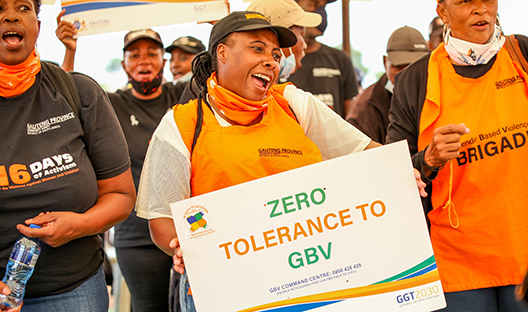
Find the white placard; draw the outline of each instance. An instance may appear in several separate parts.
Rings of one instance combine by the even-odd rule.
[[[203,22],[219,20],[228,14],[228,8],[224,1],[203,0],[199,1],[177,0],[159,0],[137,1],[116,0],[114,1],[106,0],[102,1],[96,0],[61,0],[62,7],[67,9],[63,19],[74,24],[78,30],[78,36],[91,35],[95,34],[126,30],[133,30],[150,28],[156,26],[166,25],[190,22]]]
[[[430,311],[446,307],[406,141],[393,144],[304,167],[185,200],[171,205],[173,216],[180,241],[195,303],[198,312],[242,311]]]

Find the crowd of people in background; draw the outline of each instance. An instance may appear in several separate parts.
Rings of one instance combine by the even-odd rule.
[[[40,30],[40,0],[1,0],[0,5],[0,119],[0,132],[5,146],[0,157],[0,202],[0,234],[0,274],[5,270],[11,247],[20,234],[38,238],[45,244],[33,277],[29,280],[23,306],[16,308],[0,307],[0,312],[81,311],[108,312],[108,295],[103,270],[104,254],[100,234],[113,227],[117,262],[130,291],[132,312],[196,311],[170,209],[170,203],[292,169],[403,140],[408,142],[447,305],[443,312],[527,312],[528,306],[519,302],[526,297],[528,256],[528,179],[521,162],[527,158],[525,129],[528,115],[528,70],[518,59],[528,59],[528,36],[504,34],[498,22],[498,0],[437,0],[437,16],[432,16],[427,41],[415,27],[403,26],[392,32],[382,57],[386,72],[372,86],[360,86],[350,55],[319,42],[329,23],[324,6],[337,0],[254,0],[244,12],[233,12],[214,24],[207,47],[199,39],[179,33],[168,47],[153,29],[132,30],[124,36],[122,67],[128,78],[125,88],[112,93],[103,91],[93,79],[74,71],[77,46],[76,26],[62,19],[64,10],[58,15],[56,35],[66,47],[62,68],[40,59],[35,43]],[[262,141],[303,151],[300,156],[282,159],[254,159],[249,151]],[[45,160],[48,166],[63,166],[70,174],[44,181],[30,165]],[[174,80],[164,82],[165,53],[170,54],[169,68]],[[60,127],[46,127],[40,122],[61,115]],[[0,281],[0,293],[7,294],[11,291]],[[500,129],[510,127],[519,131],[512,133]],[[515,59],[512,45],[521,51]],[[40,225],[40,229],[29,228],[30,224]]]

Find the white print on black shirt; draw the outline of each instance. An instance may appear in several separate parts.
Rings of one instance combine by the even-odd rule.
[[[24,164],[15,163],[10,165],[0,165],[0,190],[5,191],[29,187],[43,183],[72,174],[80,171],[71,155],[67,153],[64,154],[54,155],[32,163],[28,166]]]
[[[139,121],[136,119],[135,115],[131,115],[130,117],[131,125],[134,126],[135,126],[139,125]]]
[[[335,76],[341,76],[341,73],[339,69],[327,68],[313,68],[312,72],[314,77],[329,77],[331,78]]]
[[[42,161],[38,161],[33,163],[29,165],[33,178],[37,179],[43,176],[46,176],[58,173],[73,168],[77,166],[75,162],[73,162],[73,158],[70,154],[66,153],[61,155],[56,155],[42,159]]]
[[[37,135],[45,132],[51,130],[61,128],[58,124],[74,118],[75,118],[74,112],[70,112],[70,113],[59,116],[49,118],[41,122],[34,124],[27,123],[27,135]]]

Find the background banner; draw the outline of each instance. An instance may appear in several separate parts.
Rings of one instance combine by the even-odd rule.
[[[406,142],[404,141],[293,170],[182,201],[171,205],[177,232],[182,248],[197,311],[396,311],[430,311],[445,307],[445,302]]]
[[[224,1],[203,0],[199,1],[177,0],[150,0],[146,1],[108,0],[62,0],[62,7],[67,9],[63,19],[74,24],[78,30],[78,36],[82,36],[103,33],[126,30],[135,30],[149,28],[156,26],[166,25],[190,22],[205,22],[218,20],[228,14],[228,8]]]

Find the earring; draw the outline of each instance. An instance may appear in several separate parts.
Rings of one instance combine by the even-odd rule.
[[[447,45],[448,43],[448,37],[447,35],[449,31],[449,27],[448,25],[450,24],[446,23],[445,23],[443,27],[443,32],[444,44]]]
[[[496,24],[499,28],[499,31],[502,36],[504,36],[504,34],[500,21],[499,15],[497,14],[496,20]]]

